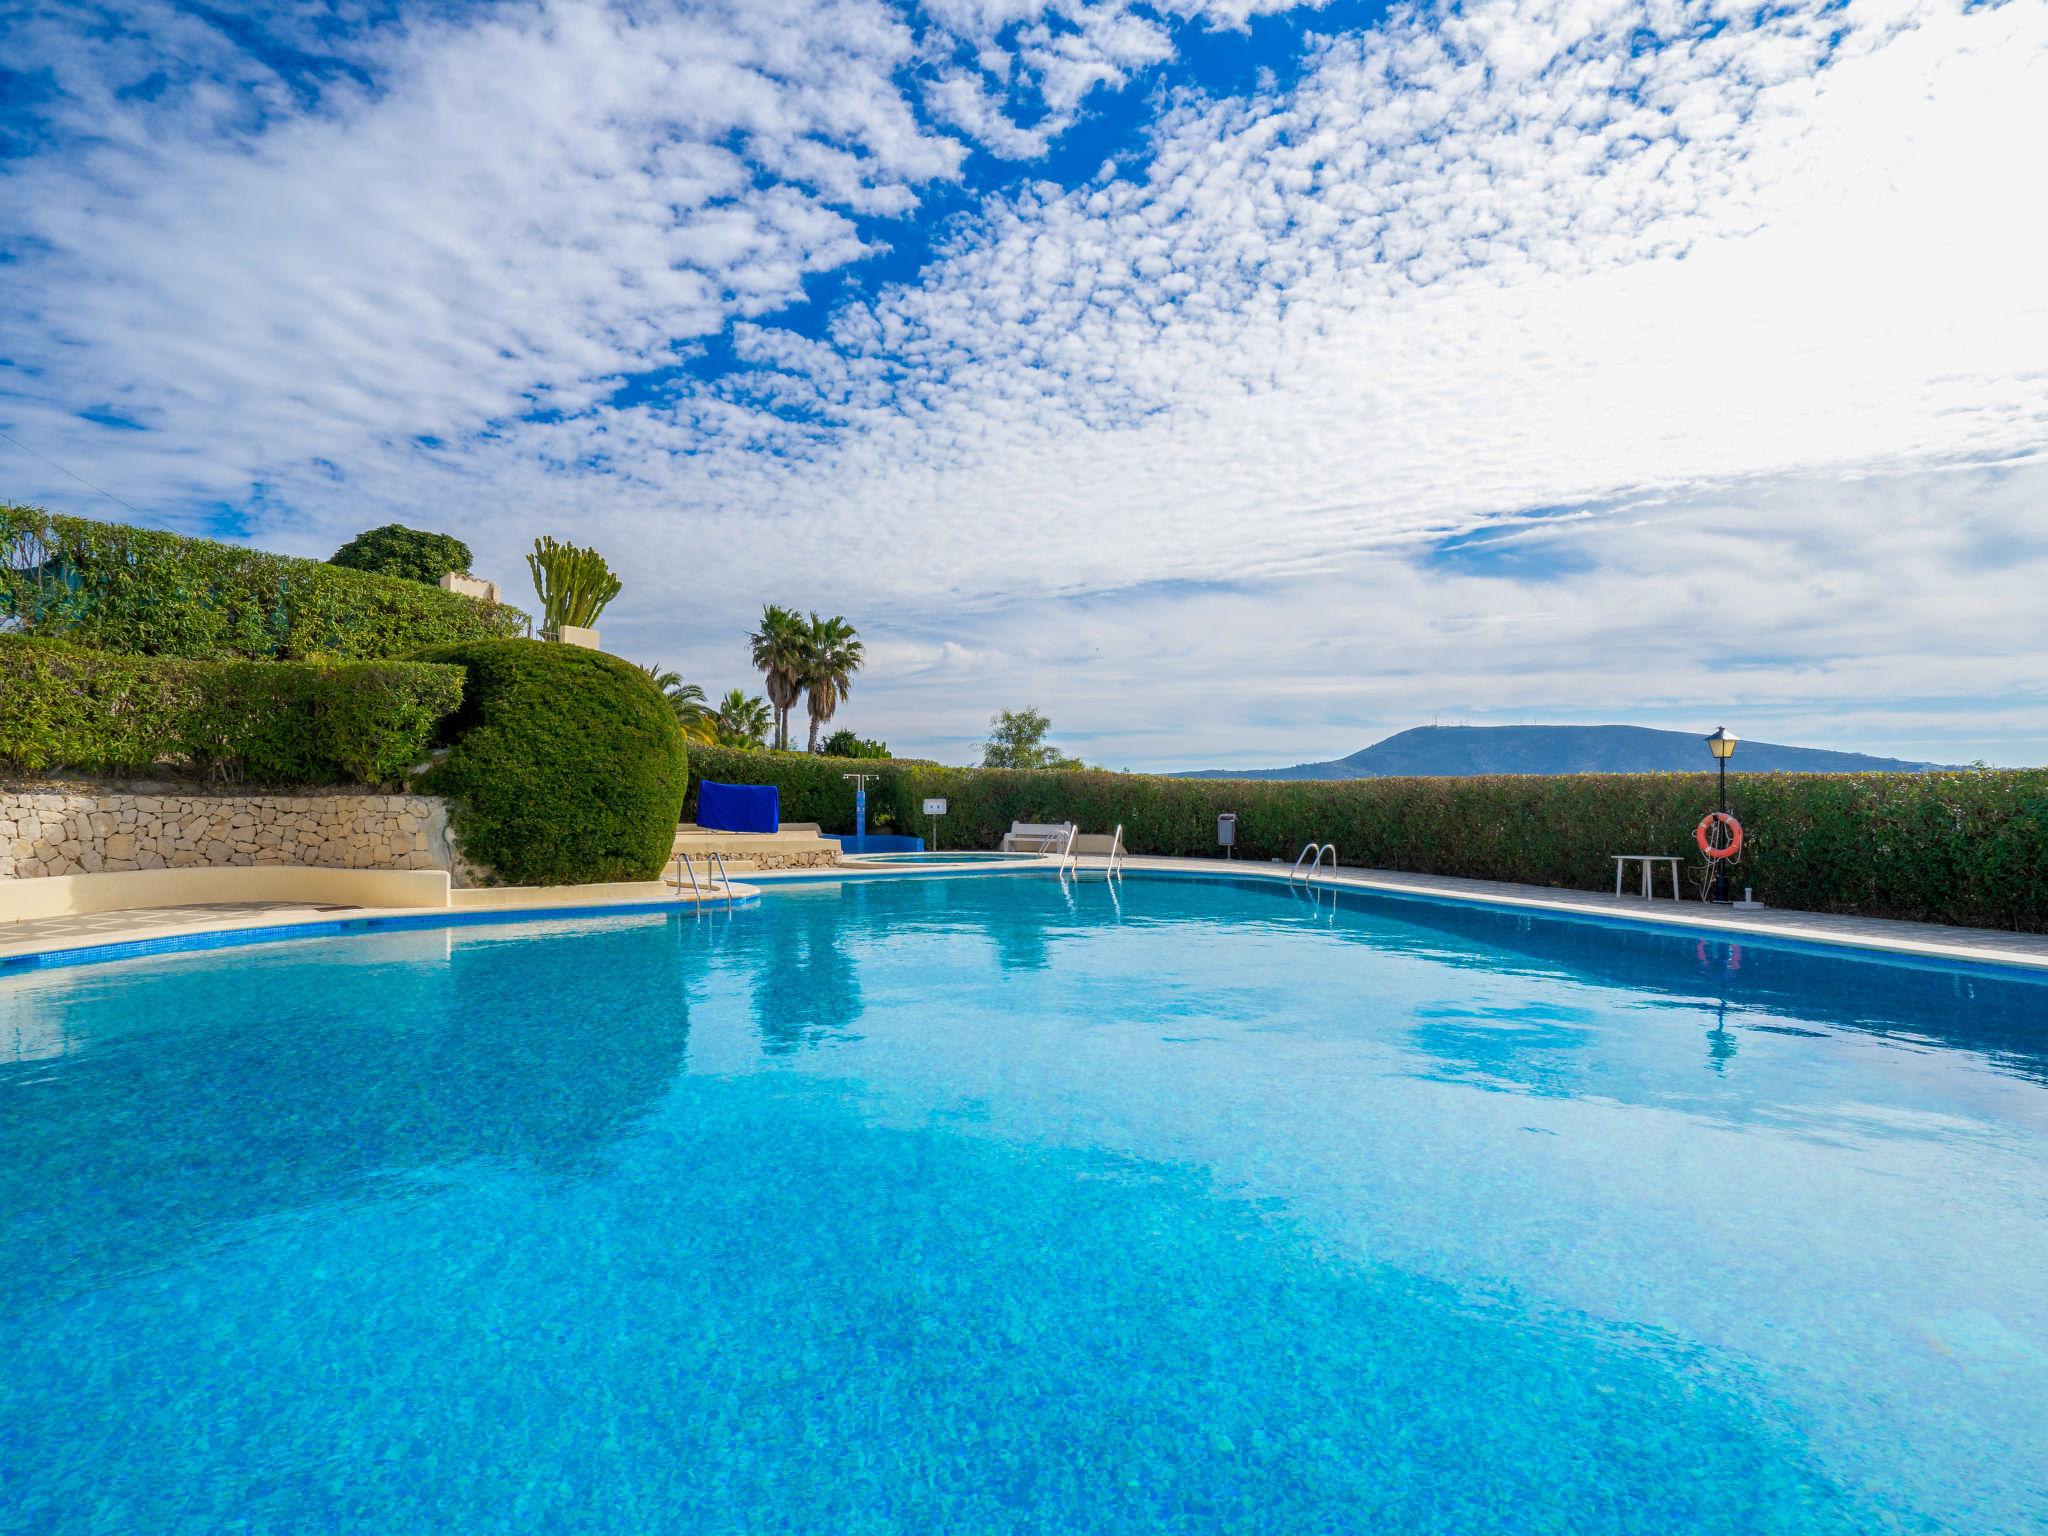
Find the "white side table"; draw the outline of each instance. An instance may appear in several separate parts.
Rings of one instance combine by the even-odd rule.
[[[1625,854],[1612,856],[1616,864],[1615,895],[1622,896],[1625,865],[1632,860],[1640,865],[1642,898],[1646,900],[1654,899],[1653,886],[1653,866],[1659,862],[1669,864],[1673,901],[1681,900],[1679,867],[1683,861],[1679,856]]]

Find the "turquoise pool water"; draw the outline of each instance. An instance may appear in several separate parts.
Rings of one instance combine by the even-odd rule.
[[[751,910],[390,932],[0,977],[0,1530],[66,1532],[2029,1532],[2048,1524],[2048,987],[2037,981],[1375,897],[1313,900],[1265,885],[1133,878],[1120,889],[1025,875],[778,888]]]

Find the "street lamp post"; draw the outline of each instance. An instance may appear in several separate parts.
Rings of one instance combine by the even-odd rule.
[[[1712,754],[1717,761],[1719,773],[1719,812],[1726,816],[1728,808],[1726,782],[1727,764],[1736,747],[1738,738],[1723,726],[1706,740]],[[1715,860],[1715,880],[1713,900],[1717,903],[1726,903],[1729,899],[1727,883],[1727,859]]]

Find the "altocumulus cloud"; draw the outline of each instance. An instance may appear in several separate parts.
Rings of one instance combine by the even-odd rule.
[[[177,11],[126,11],[118,28],[49,16],[23,26],[27,112],[8,169],[0,425],[161,516],[314,552],[389,516],[458,530],[501,572],[540,528],[594,537],[629,574],[607,640],[722,686],[743,676],[733,635],[766,596],[849,612],[875,644],[848,718],[897,745],[957,756],[991,708],[1037,701],[1099,761],[1170,766],[1336,753],[1428,716],[1746,723],[1754,733],[1946,758],[2040,759],[2048,744],[2040,655],[2048,639],[2048,315],[2036,274],[2048,216],[2013,174],[2048,138],[2048,6],[1887,3],[1756,9],[1650,3],[1484,3],[1379,15],[1265,3],[756,4],[431,10],[377,24],[295,9],[232,37]],[[1180,56],[1258,30],[1287,23],[1285,67],[1222,87]],[[77,486],[10,456],[11,491],[91,510]],[[1075,169],[1068,141],[1091,133],[1114,151]]]

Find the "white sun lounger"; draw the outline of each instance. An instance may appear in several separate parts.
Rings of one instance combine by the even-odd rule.
[[[1003,852],[1024,851],[1048,854],[1064,854],[1069,850],[1076,831],[1075,823],[1067,822],[1052,824],[1037,824],[1016,822],[1003,837],[1000,847]]]

